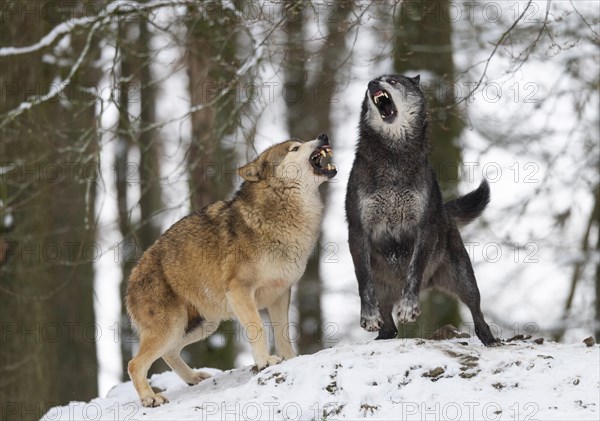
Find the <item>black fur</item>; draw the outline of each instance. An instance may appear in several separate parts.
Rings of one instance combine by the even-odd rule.
[[[486,180],[483,180],[480,186],[475,190],[465,195],[446,203],[445,207],[448,213],[456,223],[460,227],[464,226],[471,222],[481,215],[488,204],[490,200],[490,190],[489,185]]]
[[[480,296],[470,261],[457,227],[464,225],[479,216],[489,201],[489,185],[484,181],[477,190],[444,205],[435,174],[429,162],[429,146],[427,138],[427,114],[424,96],[419,85],[419,79],[395,75],[386,75],[371,81],[363,102],[355,160],[350,176],[346,198],[346,211],[349,227],[349,243],[358,282],[361,301],[361,326],[370,331],[379,331],[378,339],[394,338],[398,333],[392,315],[392,308],[398,303],[398,318],[400,322],[414,321],[420,313],[419,294],[421,288],[435,287],[460,299],[470,308],[475,324],[476,334],[486,346],[496,342],[480,309]],[[374,96],[380,101],[376,106]]]
[[[188,320],[188,323],[185,329],[185,335],[187,335],[198,328],[204,323],[204,319],[202,316],[196,315],[196,316]]]

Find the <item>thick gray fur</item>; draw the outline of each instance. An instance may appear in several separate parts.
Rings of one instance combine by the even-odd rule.
[[[398,333],[392,314],[397,308],[398,321],[402,323],[415,321],[420,313],[419,294],[421,289],[433,287],[458,298],[469,307],[474,321],[475,332],[484,345],[488,346],[497,342],[484,318],[480,308],[480,295],[470,260],[458,229],[479,216],[489,202],[490,194],[488,183],[484,180],[476,191],[444,204],[434,171],[429,162],[429,146],[427,136],[428,121],[425,98],[419,85],[419,77],[411,78],[398,75],[384,75],[370,82],[363,102],[359,130],[359,139],[346,197],[346,211],[349,227],[349,243],[359,287],[361,302],[361,326],[368,331],[379,331],[378,339],[394,338]],[[393,102],[393,108],[388,101],[386,109],[374,103],[373,96],[384,91]]]

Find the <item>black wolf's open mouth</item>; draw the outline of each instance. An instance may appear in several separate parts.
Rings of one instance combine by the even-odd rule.
[[[311,155],[309,159],[314,171],[318,175],[322,175],[328,178],[334,177],[337,173],[337,168],[332,161],[333,155],[331,147],[328,145],[324,145],[318,147]]]
[[[389,122],[393,121],[397,114],[397,110],[391,96],[388,92],[384,90],[379,89],[372,93],[371,92],[371,97],[375,106],[379,109],[380,114],[384,121]]]

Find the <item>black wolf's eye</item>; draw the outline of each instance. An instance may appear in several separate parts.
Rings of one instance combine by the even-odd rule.
[[[299,146],[296,146],[290,150],[293,152],[295,152],[299,150]]]

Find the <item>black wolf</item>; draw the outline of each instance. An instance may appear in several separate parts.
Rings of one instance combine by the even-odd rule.
[[[369,82],[363,103],[359,127],[359,139],[346,197],[346,211],[349,227],[349,244],[358,281],[361,301],[361,326],[368,331],[379,331],[378,340],[396,337],[397,329],[391,313],[396,304],[399,322],[413,322],[420,313],[419,294],[421,288],[434,287],[457,297],[469,307],[474,321],[476,334],[485,346],[497,343],[480,309],[480,296],[473,270],[458,229],[478,217],[490,200],[489,184],[484,180],[475,191],[444,204],[435,174],[429,162],[428,123],[425,97],[419,85],[420,78],[386,74]]]

